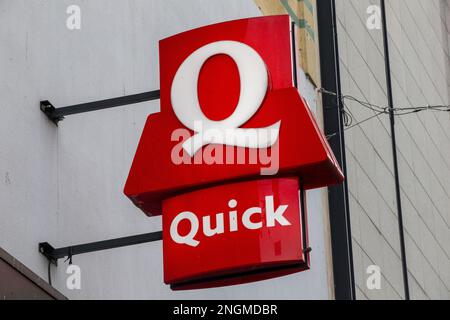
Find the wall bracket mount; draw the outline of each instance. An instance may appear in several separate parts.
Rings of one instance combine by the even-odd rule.
[[[99,251],[140,244],[158,241],[162,240],[162,230],[157,232],[155,232],[137,235],[119,238],[89,243],[59,248],[55,248],[47,242],[39,243],[39,252],[46,257],[49,262],[57,266],[58,260],[67,257],[71,262],[72,256],[87,253]]]
[[[160,99],[160,90],[151,91],[119,97],[79,104],[57,108],[48,100],[40,101],[40,109],[47,117],[51,121],[57,125],[61,121],[67,116],[70,115],[94,111],[138,103]]]

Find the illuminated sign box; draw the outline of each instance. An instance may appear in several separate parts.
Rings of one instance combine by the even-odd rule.
[[[163,226],[164,252],[169,254],[164,254],[164,279],[167,284],[172,284],[174,289],[190,289],[233,284],[265,279],[305,270],[309,268],[308,247],[306,229],[306,204],[304,200],[304,192],[300,195],[298,178],[281,178],[237,183],[209,188],[173,197],[163,202]]]
[[[148,216],[163,214],[164,279],[166,283],[180,289],[234,284],[263,279],[308,269],[306,226],[306,210],[301,211],[305,190],[322,187],[342,182],[343,175],[325,138],[318,127],[310,110],[294,85],[290,21],[288,16],[271,16],[226,22],[185,32],[160,41],[161,112],[148,117],[125,187],[125,194]],[[272,227],[269,223],[279,207],[288,208]],[[197,230],[190,244],[182,241],[191,230]],[[261,212],[247,213],[248,208],[260,208]],[[223,213],[223,231],[214,224],[221,221]],[[282,225],[285,217],[290,225]],[[236,214],[231,213],[236,202]]]

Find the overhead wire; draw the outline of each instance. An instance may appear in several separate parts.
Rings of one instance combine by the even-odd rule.
[[[450,112],[450,105],[431,105],[415,107],[397,107],[391,108],[387,106],[381,106],[355,97],[350,95],[340,95],[339,98],[337,93],[322,88],[318,88],[317,92],[338,97],[341,101],[342,107],[341,109],[345,130],[349,130],[355,127],[367,122],[384,114],[388,115],[392,113],[396,116],[403,116],[421,112],[424,111]],[[355,118],[347,104],[346,101],[351,101],[356,103],[376,113],[374,115],[355,123],[354,124]],[[339,133],[334,133],[327,136],[327,140],[337,135]]]

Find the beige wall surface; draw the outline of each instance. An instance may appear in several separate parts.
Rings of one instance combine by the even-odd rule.
[[[317,20],[317,9],[316,0],[254,0],[261,11],[264,15],[271,15],[288,14],[297,27],[296,31],[297,57],[299,64],[311,82],[317,87],[320,82],[320,69],[318,55],[318,43]]]
[[[411,299],[450,299],[450,113],[426,111],[421,113],[396,117],[397,147],[408,271]],[[346,143],[351,220],[357,292],[358,299],[400,299],[404,298],[393,161],[389,115],[380,116],[346,131]],[[450,17],[449,0],[387,0],[386,5],[394,103],[394,107],[416,107],[430,105],[448,105],[450,101],[449,44]],[[379,0],[336,0],[342,89],[344,95],[350,95],[377,105],[386,106],[388,102],[387,97],[382,31],[378,29],[369,30],[366,24],[368,17],[367,8],[371,5],[380,5]],[[382,272],[382,290],[369,290],[366,285],[367,276],[366,271],[369,265],[378,265]],[[356,123],[374,115],[373,111],[369,110],[354,102],[346,103]]]

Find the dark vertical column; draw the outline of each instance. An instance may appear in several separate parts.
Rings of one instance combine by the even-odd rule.
[[[385,58],[386,80],[388,103],[390,110],[390,123],[391,133],[394,170],[396,189],[396,197],[398,216],[399,235],[402,260],[402,267],[404,287],[405,299],[408,300],[410,299],[409,291],[408,276],[405,244],[401,197],[398,161],[395,127],[395,120],[392,87],[390,63],[389,46],[387,27],[386,14],[385,0],[381,0],[381,8],[383,27],[383,32],[384,52]]]
[[[345,176],[347,172],[346,167],[346,159],[344,133],[343,108],[342,101],[340,100],[341,94],[340,74],[338,44],[336,25],[336,12],[334,0],[319,0],[317,3],[318,25],[322,87],[333,92],[337,92],[337,97],[323,94],[324,117],[325,133],[333,136],[329,142],[332,149],[337,158]],[[352,249],[347,180],[341,185],[329,188],[329,200],[333,266],[336,300],[355,300],[355,291],[353,257]]]

